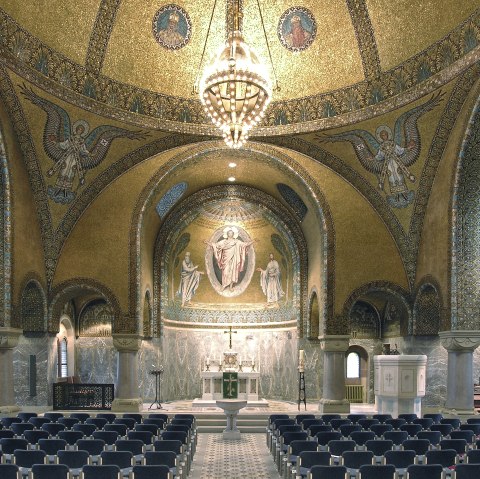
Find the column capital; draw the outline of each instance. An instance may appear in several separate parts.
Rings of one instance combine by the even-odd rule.
[[[449,331],[445,331],[439,332],[442,346],[448,351],[469,352],[467,351],[473,352],[480,344],[480,331],[453,330]]]
[[[319,338],[321,349],[326,352],[345,352],[348,350],[350,337],[349,335],[326,335],[324,336],[320,336]]]
[[[18,344],[19,338],[22,335],[23,331],[22,329],[13,328],[9,327],[0,327],[0,349],[11,349],[15,348]]]
[[[137,334],[113,334],[113,344],[116,349],[121,352],[126,352],[130,351],[131,352],[137,351],[141,348],[142,337]]]

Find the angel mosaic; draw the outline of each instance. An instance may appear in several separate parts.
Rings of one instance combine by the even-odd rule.
[[[390,194],[387,194],[387,203],[394,208],[404,208],[413,202],[415,193],[407,187],[407,180],[413,183],[417,180],[409,168],[418,160],[421,149],[421,141],[417,123],[420,117],[440,104],[444,93],[440,91],[424,103],[405,112],[396,120],[393,133],[388,125],[380,125],[376,130],[375,136],[365,130],[353,130],[330,136],[316,136],[322,142],[332,142],[347,141],[351,143],[360,162],[365,169],[378,176],[378,189],[385,190],[385,180],[388,179]]]
[[[47,193],[50,199],[57,203],[64,204],[71,203],[76,196],[76,191],[85,184],[86,171],[95,168],[104,160],[113,141],[118,138],[143,139],[146,135],[141,132],[134,132],[110,125],[102,125],[97,127],[90,132],[90,127],[87,121],[80,119],[71,125],[69,114],[61,107],[37,95],[33,91],[23,87],[22,92],[27,99],[44,110],[47,115],[47,120],[44,128],[43,143],[45,151],[54,164],[47,172],[48,177],[56,176],[55,184],[48,186]],[[73,185],[78,176],[77,186]]]

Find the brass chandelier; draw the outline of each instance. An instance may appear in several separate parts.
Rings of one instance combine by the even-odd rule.
[[[229,147],[240,148],[248,138],[249,131],[260,122],[271,99],[272,91],[270,79],[265,65],[260,62],[254,50],[245,41],[242,34],[243,13],[241,8],[242,0],[227,0],[227,39],[225,45],[218,51],[211,64],[206,66],[200,81],[200,98],[206,112],[213,122],[222,132],[224,140]]]

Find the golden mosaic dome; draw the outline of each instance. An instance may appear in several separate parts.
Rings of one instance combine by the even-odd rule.
[[[268,128],[289,125],[283,130],[316,129],[315,121],[330,125],[341,124],[340,117],[364,110],[363,117],[369,116],[368,108],[379,103],[385,103],[395,98],[395,106],[412,100],[412,90],[418,98],[475,60],[472,53],[478,42],[480,15],[477,0],[400,1],[374,0],[351,1],[331,0],[324,2],[309,0],[297,7],[286,1],[261,2],[261,16],[256,1],[243,0],[243,30],[246,41],[255,48],[279,86],[263,123],[265,135],[276,131]],[[192,93],[200,71],[225,39],[225,3],[219,2],[212,13],[213,2],[183,1],[173,4],[145,1],[86,0],[72,7],[59,0],[50,1],[47,8],[39,8],[37,1],[0,0],[0,17],[5,56],[13,62],[19,61],[43,74],[48,80],[92,99],[107,107],[142,115],[136,123],[162,125],[166,120],[185,124],[202,124],[212,130],[196,94]],[[206,55],[201,65],[203,47]],[[210,34],[206,37],[212,16]]]

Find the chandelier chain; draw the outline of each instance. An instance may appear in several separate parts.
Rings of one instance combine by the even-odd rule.
[[[276,91],[280,91],[280,87],[279,85],[275,67],[273,61],[269,44],[267,36],[262,13],[259,0],[257,0],[257,4],[262,27],[269,57],[272,68],[273,73],[275,82],[275,89]]]

